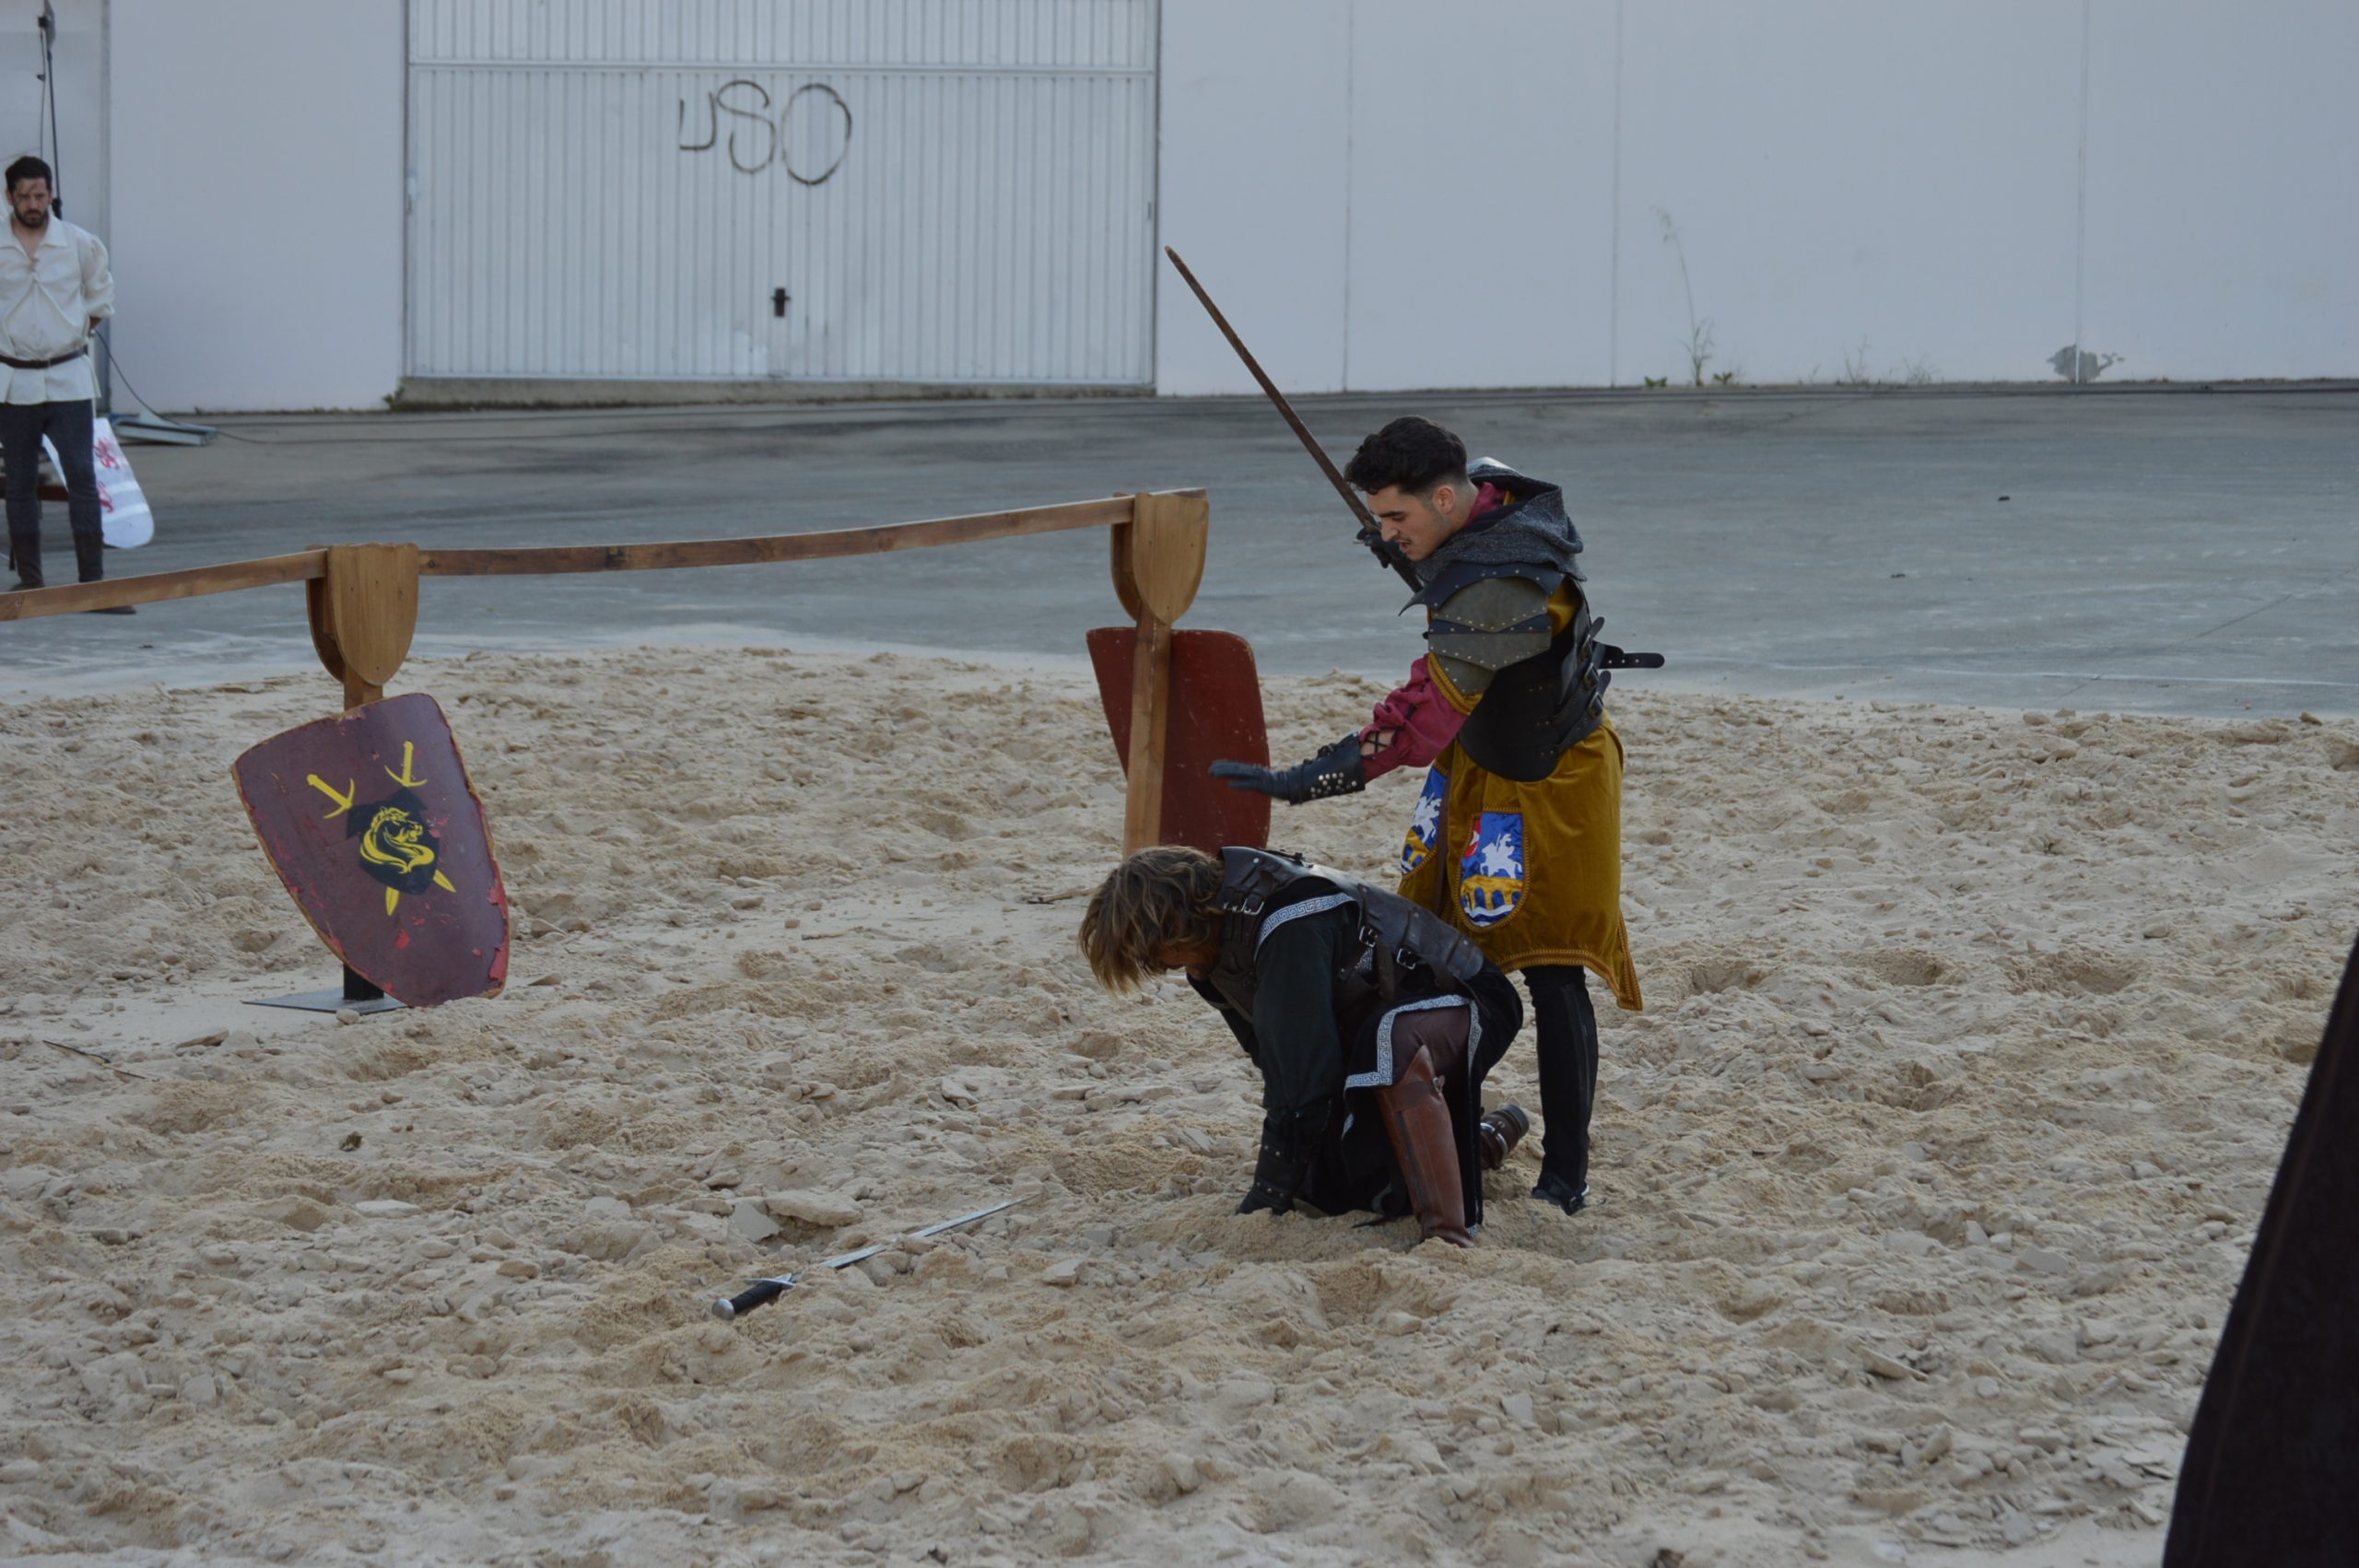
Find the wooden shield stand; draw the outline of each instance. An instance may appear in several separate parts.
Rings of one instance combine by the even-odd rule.
[[[414,544],[327,545],[324,575],[305,581],[308,616],[314,648],[326,672],[343,685],[345,712],[381,699],[384,686],[400,669],[414,638],[418,605],[419,551]],[[404,1005],[346,965],[341,989],[298,993],[256,1003],[311,1011],[375,1012]]]
[[[1144,844],[1185,844],[1215,854],[1223,845],[1266,846],[1272,812],[1270,796],[1233,789],[1209,775],[1211,762],[1226,759],[1267,765],[1267,740],[1252,650],[1244,637],[1223,631],[1177,629],[1171,632],[1162,796],[1158,825]],[[1139,637],[1133,627],[1095,627],[1086,635],[1100,696],[1117,753],[1126,763],[1133,743],[1133,675]]]
[[[306,582],[307,606],[314,648],[329,674],[343,683],[346,711],[382,698],[384,685],[398,672],[410,648],[417,618],[419,563],[417,547],[413,544],[328,545],[325,576]]]
[[[1229,790],[1203,771],[1216,757],[1267,763],[1257,677],[1244,640],[1224,634],[1174,632],[1200,584],[1208,540],[1208,500],[1201,490],[1137,494],[889,525],[748,537],[544,547],[421,549],[411,544],[332,545],[274,556],[0,595],[0,622],[303,582],[314,647],[328,673],[341,684],[346,711],[379,700],[406,656],[417,623],[420,576],[548,575],[821,560],[1108,525],[1116,591],[1135,625],[1094,640],[1093,658],[1118,665],[1101,673],[1106,708],[1128,776],[1124,833],[1126,850],[1162,841],[1259,844],[1266,840],[1268,801]],[[283,999],[286,1005],[367,1011],[399,1005],[348,971],[344,990]]]
[[[1133,520],[1109,532],[1114,590],[1135,627],[1093,629],[1087,638],[1109,724],[1127,774],[1124,854],[1158,843],[1182,843],[1215,852],[1222,844],[1265,844],[1271,807],[1267,796],[1231,790],[1206,772],[1211,761],[1225,758],[1267,764],[1267,745],[1258,680],[1249,644],[1232,633],[1175,631],[1174,624],[1191,603],[1201,581],[1208,542],[1208,500],[1201,494],[1137,495]]]

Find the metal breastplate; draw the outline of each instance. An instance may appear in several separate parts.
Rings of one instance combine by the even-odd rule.
[[[1447,989],[1473,981],[1485,962],[1473,942],[1436,915],[1405,898],[1298,856],[1252,848],[1230,848],[1222,850],[1225,872],[1217,901],[1224,913],[1221,959],[1207,982],[1250,1019],[1255,986],[1254,958],[1269,927],[1270,911],[1285,914],[1285,893],[1294,883],[1314,878],[1331,884],[1358,916],[1358,942],[1353,962],[1336,975],[1338,1010],[1347,1011],[1368,985],[1388,1006],[1420,970],[1429,973],[1438,987]]]
[[[1611,677],[1599,635],[1604,621],[1590,614],[1586,587],[1575,587],[1578,601],[1572,618],[1562,631],[1548,635],[1544,603],[1567,579],[1564,572],[1542,563],[1465,563],[1443,572],[1419,597],[1434,609],[1426,638],[1434,655],[1476,705],[1457,736],[1468,757],[1488,773],[1520,783],[1549,778],[1561,755],[1592,733],[1603,720],[1602,696]],[[1539,601],[1539,613],[1505,624],[1481,614],[1485,590],[1508,588],[1508,579]],[[1501,606],[1514,604],[1513,592],[1494,593]]]
[[[1563,755],[1593,733],[1604,720],[1602,699],[1612,675],[1602,664],[1598,631],[1602,620],[1591,617],[1585,598],[1567,625],[1543,651],[1496,672],[1458,735],[1458,742],[1475,765],[1498,777],[1521,783],[1548,778]]]

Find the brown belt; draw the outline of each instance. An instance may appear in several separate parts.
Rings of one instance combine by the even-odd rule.
[[[22,359],[0,353],[0,364],[18,369],[36,370],[48,369],[80,357],[88,351],[86,347],[78,347],[70,353],[48,359]]]

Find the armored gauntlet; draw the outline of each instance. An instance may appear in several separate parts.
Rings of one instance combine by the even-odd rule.
[[[1365,790],[1367,780],[1358,731],[1354,731],[1309,759],[1286,768],[1273,769],[1251,764],[1223,760],[1211,764],[1211,773],[1228,781],[1230,788],[1263,793],[1293,804]]]

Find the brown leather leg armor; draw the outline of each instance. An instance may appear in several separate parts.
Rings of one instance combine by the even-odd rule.
[[[1475,1244],[1466,1223],[1461,1164],[1451,1112],[1443,1090],[1464,1071],[1468,1025],[1467,1010],[1456,1007],[1401,1014],[1394,1022],[1392,1035],[1396,1082],[1375,1092],[1411,1205],[1420,1223],[1422,1239],[1439,1238],[1455,1246],[1471,1247]]]

